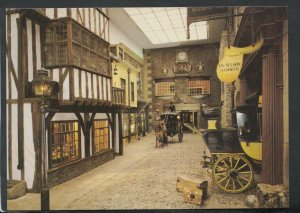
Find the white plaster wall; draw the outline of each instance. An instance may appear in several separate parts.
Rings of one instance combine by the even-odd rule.
[[[99,99],[102,100],[103,100],[102,92],[103,88],[102,81],[102,77],[100,76],[98,76],[99,80],[99,91],[100,95],[99,93]]]
[[[58,16],[58,18],[65,17],[67,16],[67,8],[58,8],[57,12]]]
[[[107,95],[106,90],[107,92],[106,81],[108,79],[104,78],[103,79],[103,95],[104,95],[103,99],[106,100],[107,100]]]
[[[94,29],[95,25],[94,15],[96,12],[94,8],[90,8],[91,16],[91,29],[94,33],[95,31],[95,27]]]
[[[93,75],[93,83],[94,95],[94,99],[97,99],[98,95],[97,84],[97,75]]]
[[[59,70],[60,69],[57,68],[53,69],[53,81],[59,82]]]
[[[85,11],[85,27],[89,29],[89,20],[88,22],[89,19],[88,8],[83,8]]]
[[[54,18],[54,8],[46,8],[46,16],[52,19]]]
[[[31,104],[27,103],[25,103],[23,107],[24,107],[24,121],[23,119],[24,127],[24,169],[25,179],[28,188],[32,188],[34,178],[35,164],[35,155],[33,137],[32,119]]]
[[[75,20],[77,20],[77,8],[71,8],[71,17]]]
[[[17,22],[17,18],[19,18],[19,14],[12,14],[11,17],[11,54],[12,62],[17,78],[18,78],[18,39]],[[14,82],[13,77],[11,74],[12,88],[12,99],[17,99],[18,97],[16,85],[16,82]]]
[[[69,72],[66,76],[66,77],[63,83],[63,99],[65,100],[69,100],[70,98],[70,94],[69,79]],[[63,68],[63,72],[65,72],[66,68]]]
[[[28,81],[32,81],[33,79],[33,57],[32,40],[32,21],[28,19],[26,19],[27,31],[27,40],[28,46],[27,44],[28,49],[27,53],[28,65]]]
[[[79,73],[78,69],[74,68],[73,70],[74,74],[74,93],[75,97],[79,97]]]
[[[138,55],[143,58],[143,48],[135,43],[128,35],[124,32],[111,20],[110,19],[109,26],[109,30],[110,42],[112,45],[115,44],[122,43],[126,45],[127,47],[133,51]]]
[[[41,67],[41,48],[40,33],[40,26],[37,24],[35,24],[36,34],[36,55],[37,69],[40,69]]]
[[[84,71],[81,71],[81,82],[82,94],[82,98],[86,98],[86,76]]]
[[[87,76],[88,88],[88,98],[92,98],[92,92],[91,77],[91,73],[87,72]]]
[[[73,113],[56,113],[52,119],[51,121],[56,121],[65,120],[69,121],[70,120],[76,120],[76,121],[78,120],[75,114]],[[82,115],[83,117],[83,114]]]
[[[96,26],[96,33],[98,36],[100,31],[99,26],[99,16],[100,16],[98,11],[95,12],[96,18],[96,24],[95,22]]]
[[[12,179],[17,180],[21,180],[21,171],[17,169],[18,161],[18,122],[18,105],[16,104],[12,104],[12,143]]]

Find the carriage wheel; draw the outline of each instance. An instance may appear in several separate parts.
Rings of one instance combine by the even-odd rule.
[[[253,180],[253,170],[252,166],[248,160],[244,157],[240,155],[228,155],[219,158],[214,164],[212,173],[213,179],[216,185],[222,190],[226,192],[233,193],[239,193],[245,191],[251,184]]]
[[[179,142],[182,142],[183,136],[183,132],[179,131],[181,132],[178,132],[178,138]]]

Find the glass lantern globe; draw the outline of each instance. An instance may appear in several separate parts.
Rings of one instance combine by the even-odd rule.
[[[44,69],[39,69],[37,72],[37,77],[32,82],[32,86],[33,92],[36,97],[42,97],[40,96],[47,97],[48,97],[52,95],[52,82],[48,75],[48,70]]]

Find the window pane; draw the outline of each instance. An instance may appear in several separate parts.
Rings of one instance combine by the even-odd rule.
[[[108,120],[94,120],[93,127],[93,153],[97,153],[98,152],[109,149],[109,135]]]
[[[63,122],[51,122],[51,130],[53,130],[49,133],[51,134],[50,140],[51,154],[49,158],[50,164],[51,166],[55,166],[63,163],[78,159],[80,158],[79,151],[80,143],[80,139],[78,129],[78,122],[72,121],[65,121]]]

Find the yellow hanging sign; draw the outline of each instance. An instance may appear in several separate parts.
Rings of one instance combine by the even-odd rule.
[[[242,67],[244,54],[249,54],[254,52],[258,50],[262,47],[263,43],[263,38],[261,38],[253,47],[252,45],[247,47],[241,48],[230,46],[230,48],[226,48],[224,51],[224,55],[220,62],[218,63],[217,68],[217,75],[219,79],[223,82],[228,83],[235,81],[238,77]]]

